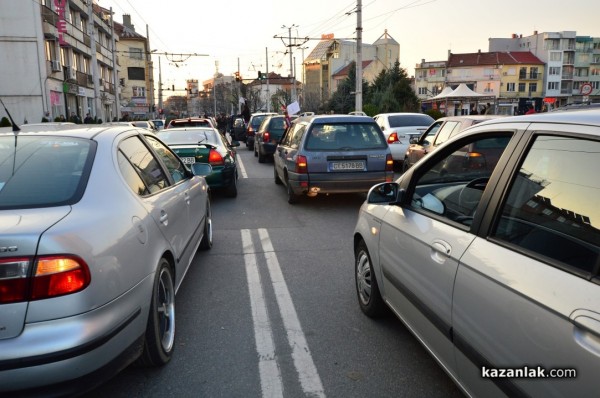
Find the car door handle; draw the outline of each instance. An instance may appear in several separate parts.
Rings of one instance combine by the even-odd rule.
[[[583,309],[577,309],[570,316],[571,321],[575,325],[574,332],[574,339],[580,346],[596,355],[600,355],[600,345],[598,342],[598,337],[600,337],[600,315],[599,313]]]
[[[187,205],[191,204],[190,203],[190,196],[188,192],[186,191],[184,194],[184,199]]]
[[[445,262],[450,255],[451,251],[451,245],[446,242],[442,240],[436,239],[431,244],[431,258],[435,261],[441,264]]]
[[[168,224],[168,214],[163,210],[161,210],[160,218],[159,219],[160,223],[164,224],[166,227]]]

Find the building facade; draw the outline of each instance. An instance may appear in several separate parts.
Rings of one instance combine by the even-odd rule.
[[[530,51],[547,65],[543,77],[543,85],[542,94],[546,103],[550,106],[560,106],[575,103],[600,102],[600,39],[588,36],[578,36],[576,31],[548,32],[541,33],[534,31],[532,35],[526,36],[514,34],[509,38],[489,38],[489,51]]]
[[[3,72],[0,76],[0,95],[18,123],[24,122],[35,123],[45,120],[59,120],[61,116],[68,120],[83,120],[88,113],[97,119],[111,120],[117,115],[115,83],[116,76],[113,46],[113,31],[110,21],[94,3],[77,0],[40,0],[42,1],[11,2],[5,1],[0,3],[0,63]]]
[[[317,96],[320,102],[326,101],[337,88],[335,75],[357,59],[356,41],[336,39],[331,38],[318,43],[303,63],[304,77],[304,96]],[[373,44],[362,43],[362,57],[363,63],[370,60],[369,67],[363,74],[363,78],[369,82],[373,81],[382,70],[391,68],[399,58],[400,50],[399,44],[386,32]]]
[[[119,78],[118,84],[120,88],[120,117],[132,120],[139,119],[150,119],[154,117],[156,112],[154,97],[153,64],[151,58],[151,51],[148,38],[136,32],[132,24],[130,15],[125,14],[123,18],[123,23],[114,22],[115,30],[117,37],[118,69],[117,73]]]

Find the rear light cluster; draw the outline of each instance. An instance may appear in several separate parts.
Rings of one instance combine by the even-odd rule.
[[[222,155],[216,150],[215,149],[211,149],[209,153],[209,155],[208,160],[210,165],[217,166],[224,165],[224,159]]]
[[[388,144],[392,144],[396,142],[400,142],[398,136],[396,132],[392,132],[394,133],[391,133],[387,140]]]
[[[45,299],[78,292],[86,288],[90,283],[91,278],[88,266],[81,258],[69,255],[39,257],[34,261],[29,257],[0,259],[0,304],[21,302]],[[30,272],[32,265],[34,270]]]
[[[263,134],[263,142],[266,143],[270,142],[270,133],[267,131],[266,130]]]
[[[386,162],[385,171],[388,172],[393,172],[393,170],[394,162],[391,154],[387,154],[386,157]]]
[[[307,172],[307,159],[306,157],[301,155],[297,155],[295,164],[296,166],[296,173],[301,174],[306,174]]]

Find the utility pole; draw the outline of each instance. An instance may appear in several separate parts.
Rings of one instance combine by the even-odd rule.
[[[160,55],[158,55],[159,67],[159,73],[158,92],[158,105],[159,109],[163,109],[163,99],[162,82],[161,63],[161,59]]]
[[[96,49],[96,37],[94,23],[94,18],[92,2],[89,2],[88,7],[88,33],[90,37],[90,47],[92,50],[92,63],[91,61],[94,92],[94,117],[100,118],[102,114],[101,112],[100,95],[98,68]],[[110,9],[112,32],[112,39],[114,44],[114,24],[112,20],[112,6]],[[113,61],[113,70],[116,71],[116,62]],[[66,118],[68,119],[70,115],[67,113]],[[65,102],[66,108],[69,105]],[[114,54],[114,48],[113,46],[113,56]]]
[[[293,55],[293,47],[300,47],[309,40],[306,37],[303,42],[299,44],[297,43],[292,44],[292,40],[291,31],[293,27],[300,27],[294,24],[292,26],[288,27],[283,24],[282,28],[288,28],[288,44],[285,44],[285,41],[283,41],[283,37],[274,35],[274,39],[275,38],[279,37],[288,49],[290,56],[290,73],[292,80],[292,86],[291,101],[293,102],[297,100],[296,89],[295,69],[293,63],[294,60]]]
[[[267,107],[267,112],[271,112],[271,98],[270,94],[269,73],[269,64],[268,53],[268,49],[266,46],[265,50],[266,58],[266,87]]]
[[[356,62],[356,77],[355,100],[355,111],[362,111],[362,28],[362,0],[357,0],[357,46],[356,53],[357,51]]]

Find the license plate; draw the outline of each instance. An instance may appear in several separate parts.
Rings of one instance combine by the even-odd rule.
[[[193,157],[183,157],[182,160],[184,164],[194,164],[196,161],[197,160]]]
[[[364,161],[346,161],[342,162],[333,162],[330,164],[331,170],[335,171],[354,170],[364,170],[365,166],[365,165]]]

